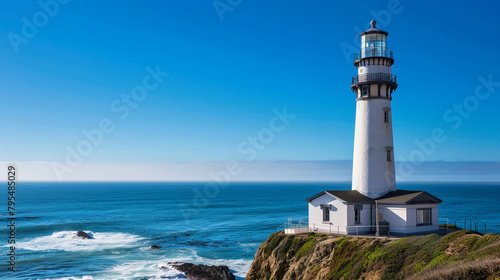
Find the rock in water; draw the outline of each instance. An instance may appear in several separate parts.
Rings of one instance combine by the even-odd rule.
[[[157,250],[161,248],[161,246],[156,245],[152,245],[150,248],[154,250]]]
[[[93,239],[93,237],[87,233],[83,231],[78,231],[76,235],[72,238],[87,239]]]
[[[175,269],[184,273],[189,280],[235,280],[235,276],[231,273],[228,267],[224,265],[218,266],[211,266],[199,264],[186,263],[172,262],[168,262],[169,266]]]

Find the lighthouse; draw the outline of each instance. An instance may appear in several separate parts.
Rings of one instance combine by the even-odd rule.
[[[370,29],[360,34],[361,44],[360,52],[355,55],[354,65],[357,69],[357,75],[352,78],[351,90],[356,94],[356,106],[355,133],[352,176],[352,190],[356,190],[362,194],[373,199],[396,190],[395,183],[394,151],[393,144],[391,105],[392,95],[397,87],[396,76],[392,74],[391,68],[394,63],[393,53],[387,47],[387,40],[388,33],[377,28],[376,21],[372,20]]]
[[[380,235],[398,234],[403,235],[439,231],[438,205],[442,200],[424,191],[396,189],[391,106],[392,95],[398,86],[395,75],[390,71],[394,61],[393,53],[387,48],[387,39],[388,33],[377,28],[376,22],[371,20],[371,27],[360,35],[361,47],[354,59],[354,65],[357,69],[357,75],[352,78],[351,89],[356,95],[355,137],[354,144],[352,182],[352,190],[326,190],[306,199],[308,203],[308,222],[305,230],[349,235],[362,233]],[[288,229],[288,233],[302,232],[303,228],[295,227]]]

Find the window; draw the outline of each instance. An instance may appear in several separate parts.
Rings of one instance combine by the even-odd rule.
[[[363,97],[367,97],[369,94],[368,86],[363,86],[361,87],[362,95]]]
[[[330,208],[327,206],[322,208],[323,210],[323,221],[326,222],[330,221]]]
[[[389,149],[387,149],[386,152],[387,161],[389,162],[393,160],[392,159],[391,150]]]
[[[355,223],[358,224],[360,223],[360,216],[361,208],[356,207],[354,210],[355,210],[355,214],[354,219],[355,219]]]
[[[417,225],[419,225],[432,224],[431,219],[431,209],[429,208],[425,209],[417,209],[416,216],[417,214]]]
[[[385,123],[389,123],[389,111],[384,111],[384,121]]]
[[[386,123],[389,123],[390,121],[390,111],[391,111],[390,107],[385,107],[383,108],[384,116],[383,114],[384,118],[384,122]]]
[[[361,44],[362,50],[363,55],[364,53],[364,57],[385,56],[387,56],[387,48],[386,44],[385,37],[383,37],[377,38],[375,34],[371,34],[373,35],[368,35],[368,37],[362,38]]]

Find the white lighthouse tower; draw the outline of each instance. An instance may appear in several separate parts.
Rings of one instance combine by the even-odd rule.
[[[357,99],[355,127],[355,134],[353,164],[352,190],[356,190],[371,198],[377,198],[391,191],[395,191],[395,175],[391,110],[392,93],[397,87],[396,76],[391,74],[391,67],[394,62],[392,51],[388,50],[386,40],[388,33],[376,28],[376,21],[372,20],[370,29],[360,34],[361,40],[361,53],[356,54],[354,64],[358,70],[358,74],[352,78],[351,88],[356,94]]]
[[[360,34],[361,40],[361,50],[355,57],[354,65],[358,68],[358,74],[352,78],[351,88],[356,94],[356,116],[353,167],[352,190],[325,190],[307,199],[309,210],[307,230],[328,233],[346,234],[373,233],[378,235],[391,233],[405,235],[427,232],[438,231],[439,227],[438,205],[442,200],[424,191],[397,190],[395,184],[395,173],[391,109],[392,94],[397,87],[396,78],[390,71],[394,61],[392,53],[387,47],[386,37],[388,33],[376,28],[376,22],[372,20],[370,29]],[[289,229],[288,233],[299,232],[300,227]]]

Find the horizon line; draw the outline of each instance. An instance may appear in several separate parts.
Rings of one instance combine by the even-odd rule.
[[[332,180],[235,180],[228,182],[221,182],[202,180],[184,180],[186,181],[178,180],[126,180],[128,181],[120,180],[66,180],[62,181],[46,180],[18,180],[15,182],[24,183],[214,183],[218,184],[245,183],[347,183],[351,184],[353,181],[349,181],[339,180],[338,181]],[[451,180],[422,180],[400,181],[396,180],[396,183],[402,184],[411,183],[444,183],[442,184],[451,183],[462,183],[466,184],[473,183],[485,183],[500,184],[500,181],[490,180],[492,181],[469,181],[459,180],[455,181]]]

